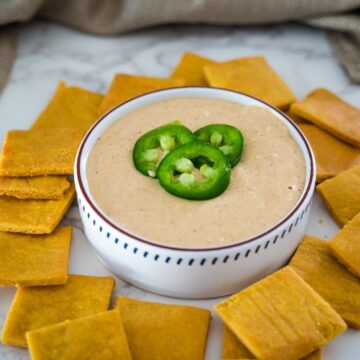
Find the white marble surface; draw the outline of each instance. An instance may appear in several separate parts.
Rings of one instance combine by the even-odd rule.
[[[117,72],[126,72],[154,76],[168,76],[183,52],[189,50],[219,60],[225,60],[236,57],[258,54],[264,55],[300,98],[316,87],[326,87],[339,94],[352,104],[360,106],[360,87],[352,85],[334,57],[323,33],[317,30],[293,25],[237,29],[233,27],[183,26],[165,27],[143,31],[117,37],[98,37],[42,22],[22,26],[18,56],[8,85],[0,97],[0,142],[8,129],[26,129],[34,120],[51,96],[59,80],[102,92],[106,90],[113,75]],[[75,273],[105,275],[110,274],[92,253],[82,232],[77,208],[74,204],[63,222],[75,226],[70,263],[70,272]],[[350,330],[325,347],[324,360],[355,360],[360,358],[360,333]],[[312,214],[308,232],[325,239],[330,237],[337,231],[337,227],[327,213],[320,200],[316,197],[312,209]],[[173,303],[190,304],[209,308],[219,300],[205,300],[191,301],[167,298],[145,292],[118,279],[115,294],[124,294],[140,299]],[[206,360],[214,360],[220,358],[222,324],[215,314],[210,329]],[[0,327],[3,322],[15,291],[11,288],[0,288]],[[0,345],[0,359],[28,359],[27,351]]]

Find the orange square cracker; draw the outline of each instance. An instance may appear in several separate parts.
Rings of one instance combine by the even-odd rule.
[[[320,194],[329,210],[340,227],[343,226],[356,215],[360,212],[360,165],[358,165],[341,173],[334,177],[325,181],[317,186],[317,190]]]
[[[305,124],[299,124],[300,129],[303,131],[311,146],[314,152],[317,168],[317,182],[321,182],[357,165],[360,165],[360,149],[346,143],[338,139],[320,128],[309,123]]]
[[[25,199],[23,200],[4,196],[0,198],[0,231],[4,231],[20,233],[35,234],[48,234],[52,232],[61,220],[65,213],[71,205],[75,196],[75,188],[73,184],[65,194],[63,199],[57,200],[39,200]]]
[[[331,254],[328,242],[311,236],[306,235],[289,264],[311,287],[325,299],[346,322],[349,326],[360,328],[360,279],[350,272]]]
[[[222,351],[222,355],[221,360],[245,360],[256,359],[238,338],[225,326],[224,329],[223,344]],[[301,358],[301,360],[322,360],[322,349],[318,349],[313,352],[305,357]]]
[[[107,93],[105,95],[103,102],[102,102],[98,111],[98,115],[101,116],[109,110],[118,105],[126,101],[143,94],[156,90],[173,87],[182,86],[186,84],[185,79],[165,78],[160,78],[146,77],[134,75],[122,74],[116,74]]]
[[[171,359],[182,359],[203,360],[205,352],[209,325],[211,316],[208,310],[187,306],[164,304],[139,301],[122,296],[116,299],[116,307],[120,312],[132,355],[134,359],[152,360],[153,359],[167,359],[171,353]],[[181,343],[181,347],[176,345]]]
[[[204,66],[209,65],[216,64],[216,62],[209,59],[190,52],[185,52],[173,72],[171,76],[173,78],[181,78],[186,80],[186,85],[193,86],[207,86],[208,84],[203,71]]]
[[[49,175],[72,174],[76,153],[83,136],[83,132],[81,129],[63,128],[52,129],[35,129],[27,131],[14,130],[7,133],[2,150],[0,165],[0,174],[4,176],[28,176]]]
[[[32,128],[79,128],[86,132],[94,123],[97,119],[98,109],[103,99],[103,95],[93,92],[87,90],[77,86],[67,86],[64,82],[60,82],[55,93],[43,111],[34,123]]]
[[[280,77],[270,66],[264,58],[260,56],[254,57],[247,57],[207,66],[204,67],[205,75],[210,85],[216,87],[224,88],[241,92],[258,98],[268,103],[281,109],[287,109],[291,103],[296,100],[294,94],[287,85]]]
[[[304,100],[292,104],[290,111],[295,114],[307,120],[324,129],[340,139],[356,146],[360,148],[360,109],[357,108],[347,103],[333,93],[326,89],[320,88],[310,93]]]
[[[351,271],[360,278],[360,212],[353,219],[346,223],[342,230],[340,231],[330,240],[329,245],[330,250],[335,257]]]
[[[67,176],[48,176],[26,177],[10,177],[0,176],[0,196],[8,196],[15,197],[19,199],[61,199],[64,197],[64,193],[69,189],[70,183],[66,177]]]
[[[26,332],[38,329],[61,322],[91,315],[108,309],[115,280],[111,277],[101,277],[78,275],[70,275],[66,284],[62,285],[27,287],[20,287],[17,291],[14,299],[6,319],[2,332],[2,342],[5,344],[26,347],[27,345],[25,336]]]
[[[111,310],[73,320],[68,320],[64,322],[28,332],[26,334],[28,344],[32,360],[86,359],[101,360],[131,360],[131,356],[121,318],[118,310]]]
[[[234,334],[254,356],[260,359],[299,359],[309,354],[335,337],[346,329],[346,324],[330,305],[301,278],[294,270],[287,266],[232,296],[219,304],[215,305],[215,309],[225,323]]]
[[[68,277],[67,273],[72,227],[59,228],[49,235],[29,235],[17,234],[6,232],[0,232],[0,286],[32,286],[62,284],[66,282]]]

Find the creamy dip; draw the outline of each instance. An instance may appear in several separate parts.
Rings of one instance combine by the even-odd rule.
[[[220,246],[244,240],[266,230],[285,216],[298,200],[303,189],[305,178],[305,163],[303,154],[286,127],[268,109],[252,106],[245,106],[228,101],[202,98],[176,98],[155,103],[126,114],[107,129],[97,141],[89,155],[86,168],[89,186],[92,197],[105,214],[124,229],[133,234],[151,241],[175,246],[199,248]],[[193,201],[175,197],[161,188],[157,180],[143,175],[136,170],[132,161],[132,152],[134,144],[141,135],[152,129],[170,122],[178,118],[186,126],[194,131],[199,128],[214,123],[225,123],[239,128],[243,134],[245,143],[242,159],[232,170],[231,181],[227,190],[216,198],[204,201]]]

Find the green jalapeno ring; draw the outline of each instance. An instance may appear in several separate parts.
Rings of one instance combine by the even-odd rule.
[[[230,182],[231,168],[230,164],[226,156],[217,148],[211,145],[197,141],[183,144],[173,150],[162,159],[158,167],[157,176],[161,186],[167,191],[172,194],[179,197],[191,200],[207,200],[216,197],[225,191]],[[194,167],[198,158],[206,158],[206,163],[201,165],[199,169]]]
[[[236,128],[230,125],[224,124],[212,124],[198,129],[195,133],[197,140],[206,143],[210,144],[220,149],[227,157],[230,162],[231,166],[233,167],[240,161],[242,153],[244,143],[244,139],[242,133]]]
[[[154,129],[142,135],[136,142],[133,151],[133,161],[134,165],[138,171],[147,176],[156,177],[157,169],[162,157],[180,145],[195,139],[194,135],[188,128],[184,126],[178,121],[173,122]]]

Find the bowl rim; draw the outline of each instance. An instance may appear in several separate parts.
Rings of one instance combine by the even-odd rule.
[[[104,114],[93,124],[84,137],[78,149],[75,161],[75,182],[78,182],[82,194],[93,211],[107,224],[124,235],[147,245],[167,250],[187,252],[206,252],[217,251],[234,248],[254,242],[273,232],[287,222],[303,205],[307,198],[311,189],[315,182],[315,160],[313,152],[308,141],[302,132],[292,119],[283,112],[274,106],[254,96],[237,91],[219,87],[195,86],[179,86],[160,89],[136,96],[112,108]],[[82,157],[85,145],[88,139],[96,127],[113,112],[128,103],[151,94],[163,92],[176,89],[198,89],[210,89],[223,91],[233,93],[247,97],[262,103],[273,110],[286,120],[294,129],[303,142],[309,162],[309,176],[305,189],[295,205],[283,218],[265,231],[259,233],[254,236],[242,241],[221,246],[205,248],[185,248],[168,245],[145,239],[139,236],[130,233],[114,222],[103,213],[96,204],[93,203],[84,186],[81,174],[81,167]]]

